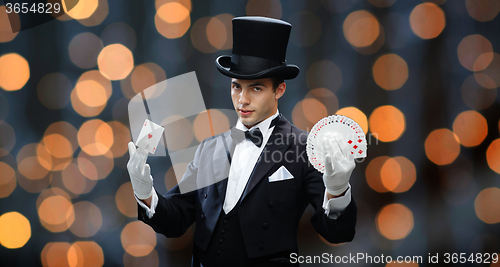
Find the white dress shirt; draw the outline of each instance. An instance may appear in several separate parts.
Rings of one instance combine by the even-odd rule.
[[[225,201],[224,199],[223,209],[226,214],[230,212],[235,206],[242,194],[245,188],[254,167],[270,136],[274,129],[274,126],[269,128],[271,121],[279,115],[279,110],[275,114],[249,129],[240,122],[239,118],[235,128],[244,131],[251,130],[258,127],[263,135],[263,141],[261,147],[257,147],[252,141],[246,139],[236,145],[234,151],[229,173]],[[339,197],[328,200],[325,189],[323,206],[325,213],[332,219],[336,219],[340,214],[349,204],[351,200],[351,192],[350,185],[344,196]],[[147,207],[143,202],[136,198],[140,206],[144,208],[149,218],[153,217],[158,201],[158,197],[153,187],[151,208]]]

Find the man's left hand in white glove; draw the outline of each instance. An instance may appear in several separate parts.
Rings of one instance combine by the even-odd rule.
[[[354,156],[349,151],[346,143],[341,135],[337,133],[332,134],[323,138],[323,144],[326,152],[325,163],[325,171],[323,175],[323,179],[329,198],[341,196],[346,192],[349,186],[349,180],[352,172],[355,167]]]

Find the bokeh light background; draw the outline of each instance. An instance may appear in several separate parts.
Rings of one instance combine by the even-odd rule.
[[[330,245],[316,233],[309,222],[312,212],[310,206],[300,223],[299,248],[302,255],[365,253],[372,255],[426,256],[429,252],[500,253],[500,98],[498,94],[500,83],[500,0],[291,0],[209,1],[172,0],[141,1],[109,0],[80,0],[78,6],[68,14],[43,25],[14,34],[10,33],[4,6],[0,6],[0,263],[6,266],[189,266],[192,246],[193,226],[181,238],[171,239],[154,233],[151,228],[136,220],[137,210],[126,167],[128,158],[127,143],[130,139],[127,106],[129,99],[149,86],[169,78],[192,71],[196,71],[206,106],[222,127],[227,127],[227,118],[219,109],[232,109],[228,79],[217,72],[214,61],[218,55],[231,53],[232,39],[231,18],[243,15],[261,15],[289,21],[293,26],[286,60],[301,67],[301,75],[287,83],[287,92],[279,102],[279,110],[299,128],[309,129],[322,117],[338,113],[354,118],[367,133],[369,145],[368,158],[357,166],[351,178],[353,194],[358,204],[357,234],[352,243]],[[163,193],[175,185],[176,179],[168,157],[150,157],[156,189]],[[212,134],[209,130],[193,135],[198,141]]]

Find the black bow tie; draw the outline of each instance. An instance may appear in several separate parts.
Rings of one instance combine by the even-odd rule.
[[[261,147],[263,141],[263,137],[262,133],[258,127],[251,130],[244,131],[244,135],[246,139],[248,139],[254,143],[257,147]],[[236,141],[242,141],[242,137],[240,133],[239,135],[237,132],[241,133],[243,132],[238,130],[237,131],[232,133],[235,133],[232,138]],[[281,114],[280,113],[277,117],[272,120],[269,126],[269,128],[270,128],[276,125],[280,118]]]

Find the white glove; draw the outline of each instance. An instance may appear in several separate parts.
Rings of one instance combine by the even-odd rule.
[[[140,199],[147,199],[152,196],[153,188],[153,178],[151,174],[150,166],[146,162],[148,155],[148,151],[144,148],[140,148],[136,150],[135,144],[133,142],[129,142],[128,145],[130,158],[127,164],[127,167],[134,192],[136,196]]]
[[[350,177],[352,172],[355,167],[354,156],[350,154],[346,143],[340,134],[334,133],[330,136],[323,138],[323,142],[324,148],[327,154],[325,158],[325,171],[323,175],[323,180],[328,193],[335,195],[339,195],[346,191],[348,187]]]

